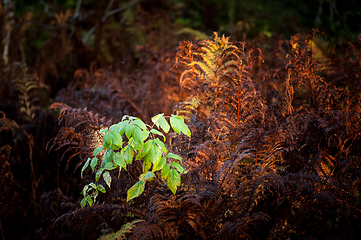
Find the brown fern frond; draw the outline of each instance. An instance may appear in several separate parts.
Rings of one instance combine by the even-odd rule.
[[[173,196],[168,198],[156,194],[151,199],[148,207],[149,211],[147,223],[142,225],[138,225],[134,232],[132,238],[136,238],[143,237],[150,238],[154,237],[158,239],[175,239],[181,237],[188,239],[194,238],[205,239],[207,235],[206,230],[206,214],[201,204],[193,197],[189,195]]]
[[[61,108],[61,110],[58,118],[60,123],[64,118],[65,122],[65,126],[60,129],[56,137],[49,141],[46,148],[50,151],[56,146],[57,151],[66,146],[67,148],[61,158],[62,160],[66,153],[70,151],[77,151],[68,158],[68,162],[75,156],[79,155],[79,157],[82,161],[76,166],[79,167],[81,163],[91,156],[94,149],[99,146],[99,141],[101,141],[101,137],[97,133],[100,129],[111,125],[111,120],[107,121],[103,118],[100,118],[98,114],[94,114],[86,109],[76,109],[62,103],[53,103],[50,107],[50,109],[54,109]]]

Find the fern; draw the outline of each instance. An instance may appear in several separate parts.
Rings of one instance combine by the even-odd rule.
[[[108,234],[100,237],[98,240],[123,240],[127,239],[126,235],[132,232],[137,223],[142,222],[145,220],[137,219],[123,225],[120,230],[116,231],[118,232]]]
[[[28,122],[34,119],[36,113],[40,108],[37,102],[40,100],[38,96],[41,88],[47,90],[45,86],[43,85],[31,75],[28,72],[28,68],[25,63],[19,63],[14,63],[13,65],[12,82],[15,89],[20,94],[18,94],[20,106],[19,111],[23,116],[24,120]]]

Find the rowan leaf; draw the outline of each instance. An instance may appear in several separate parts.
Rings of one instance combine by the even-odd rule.
[[[104,147],[108,150],[110,150],[111,147],[112,149],[113,150],[118,150],[122,145],[122,137],[118,132],[114,131],[108,131],[103,137],[103,143]]]
[[[171,165],[173,167],[180,173],[186,173],[187,171],[177,162],[172,162]]]
[[[81,201],[80,206],[81,204],[81,208],[84,208],[87,202],[87,199],[84,197]]]
[[[165,165],[162,169],[161,173],[161,177],[166,180],[168,177],[170,170],[170,164],[165,164]]]
[[[143,193],[145,185],[145,182],[141,181],[139,181],[133,185],[127,192],[127,203],[130,200],[135,198],[139,196]]]
[[[106,183],[110,189],[111,186],[111,177],[109,172],[107,171],[106,170],[103,174],[103,178]]]
[[[174,194],[176,194],[177,188],[179,186],[180,186],[181,179],[180,175],[176,169],[171,169],[167,178],[167,185],[173,193]]]
[[[170,129],[170,126],[164,117],[164,113],[160,114],[159,114],[155,116],[151,119],[154,124],[159,128],[161,129],[166,133],[168,133]]]
[[[104,146],[101,146],[99,147],[95,149],[94,148],[93,155],[95,158],[104,148]]]
[[[91,159],[89,157],[83,166],[81,172],[81,178],[83,178],[83,173],[85,169],[89,166],[89,163]]]
[[[182,133],[189,137],[191,136],[191,133],[188,127],[184,122],[184,120],[183,118],[176,115],[171,115],[170,121],[172,128],[176,133],[180,134]]]
[[[125,130],[126,137],[129,139],[131,138],[134,130],[134,124],[133,126],[132,122],[128,122],[126,125]]]
[[[162,157],[158,163],[159,164],[153,164],[153,168],[152,171],[155,172],[161,169],[165,166],[166,162],[166,157]]]
[[[170,153],[166,156],[169,158],[171,158],[179,160],[181,162],[182,162],[182,158],[178,155],[173,153]]]
[[[103,185],[99,184],[98,183],[97,188],[100,192],[105,193],[106,191],[106,190]]]
[[[149,132],[145,130],[145,131],[141,129],[138,125],[134,125],[133,127],[133,131],[132,135],[134,140],[135,141],[139,143],[141,143],[145,141],[148,137],[149,136]]]
[[[144,157],[144,161],[149,161],[154,164],[158,165],[159,162],[162,156],[162,152],[160,147],[155,143],[155,139],[148,154]]]
[[[97,157],[93,157],[95,158],[92,158],[90,165],[92,169],[93,173],[94,172],[95,166],[96,166],[98,162],[98,158]]]
[[[116,164],[119,168],[120,166],[120,171],[123,167],[126,171],[127,170],[126,167],[126,163],[124,159],[120,154],[121,153],[117,153],[115,154],[113,160],[115,165]]]
[[[163,140],[165,143],[166,139],[166,136],[165,138],[164,134],[159,131],[155,129],[151,129],[150,132],[151,133],[161,136],[163,136]]]
[[[143,130],[146,131],[147,131],[147,128],[145,124],[142,120],[138,119],[137,119],[132,122]]]

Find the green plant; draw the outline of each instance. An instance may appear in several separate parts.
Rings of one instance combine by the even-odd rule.
[[[98,183],[102,175],[106,185],[110,188],[112,179],[110,173],[111,170],[119,169],[119,175],[122,169],[127,170],[126,165],[138,160],[143,160],[143,166],[142,173],[139,177],[139,181],[132,186],[127,192],[127,201],[140,196],[143,192],[147,181],[152,181],[156,176],[156,172],[164,180],[171,191],[175,194],[178,186],[180,186],[181,180],[180,173],[184,173],[188,172],[182,166],[182,158],[178,155],[173,153],[169,153],[164,143],[166,139],[165,135],[161,132],[155,129],[154,125],[168,134],[170,127],[178,134],[184,134],[190,137],[191,133],[188,127],[184,122],[184,119],[176,115],[171,115],[170,119],[170,126],[163,114],[158,114],[152,118],[153,126],[147,126],[141,119],[134,117],[125,115],[120,122],[109,127],[101,130],[100,133],[104,134],[102,146],[95,148],[93,152],[94,157],[87,159],[81,171],[81,175],[83,178],[83,172],[89,165],[95,174],[95,182],[85,185],[82,191],[84,197],[80,203],[83,208],[87,203],[91,206],[100,192],[105,193],[106,189],[103,185]],[[167,163],[167,159],[173,159],[171,163]],[[101,159],[99,166],[96,170],[100,157]]]

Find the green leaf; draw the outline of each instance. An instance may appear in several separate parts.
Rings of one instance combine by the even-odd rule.
[[[164,143],[158,139],[156,139],[158,138],[154,139],[154,143],[155,143],[162,149],[164,153],[167,153],[168,151],[166,148]]]
[[[110,150],[110,146],[112,149],[113,150],[118,150],[122,145],[122,138],[120,134],[114,131],[108,131],[103,137],[103,144],[106,149]]]
[[[89,163],[91,159],[89,157],[82,168],[81,173],[81,178],[83,178],[83,173],[85,169],[89,166]]]
[[[114,131],[120,134],[121,135],[125,134],[124,133],[125,122],[119,122],[119,123],[112,125],[109,129],[110,131]]]
[[[98,158],[97,157],[93,157],[95,158],[92,158],[90,165],[92,169],[93,173],[94,171],[94,169],[98,162]]]
[[[159,162],[162,156],[162,152],[160,147],[155,143],[155,139],[151,147],[151,149],[148,154],[144,157],[144,161],[149,161],[153,163],[154,164],[158,165]]]
[[[114,151],[110,150],[112,151],[106,151],[106,152],[103,156],[101,164],[101,168],[105,168],[104,167],[108,162],[112,162],[113,160],[114,155]]]
[[[84,208],[87,202],[86,198],[84,197],[81,201],[80,206],[81,204],[81,208]]]
[[[98,183],[97,188],[98,190],[103,193],[106,193],[106,191],[103,185],[99,184]]]
[[[151,139],[150,139],[145,142],[147,143],[145,143],[143,148],[140,152],[139,154],[139,151],[136,157],[136,161],[137,160],[144,158],[150,151],[153,144],[153,140]]]
[[[145,182],[141,181],[139,181],[133,185],[127,192],[127,203],[130,200],[135,198],[139,196],[144,192]]]
[[[166,157],[162,157],[158,164],[154,164],[153,167],[152,172],[153,172],[157,171],[161,169],[165,166],[166,162]]]
[[[154,177],[155,179],[155,174],[152,172],[149,171],[140,175],[139,180],[144,182],[149,181],[151,181]]]
[[[187,171],[177,162],[172,162],[171,165],[172,167],[176,168],[176,170],[180,173],[186,173]]]
[[[116,153],[113,159],[114,163],[119,167],[120,167],[120,171],[123,167],[126,171],[127,170],[126,168],[126,164],[124,160],[120,155],[119,153]]]
[[[144,158],[143,163],[143,173],[147,172],[151,167],[152,164],[151,159],[147,158],[148,159]]]
[[[147,131],[143,131],[139,126],[135,125],[133,128],[133,135],[132,135],[134,139],[134,141],[139,142],[137,143],[141,143],[143,142],[148,138],[149,134],[149,132]]]
[[[167,181],[167,185],[173,193],[174,194],[176,194],[177,187],[181,185],[180,184],[181,179],[180,175],[176,169],[171,169],[168,176]]]
[[[159,131],[155,129],[151,129],[150,132],[151,133],[158,135],[163,136],[163,140],[165,143],[166,139],[166,136],[165,138],[164,134]]]
[[[170,164],[165,164],[165,165],[162,169],[161,173],[161,177],[166,180],[167,179],[170,172]]]
[[[96,189],[96,186],[94,182],[92,182],[88,185],[94,189]]]
[[[97,170],[96,173],[95,177],[96,183],[98,181],[101,176],[101,175],[104,170],[104,168],[101,168]]]
[[[94,148],[93,156],[96,157],[98,153],[99,154],[104,148],[104,146],[101,146],[99,147],[95,149]]]
[[[112,170],[118,167],[117,165],[112,162],[106,162],[103,168],[106,170]]]
[[[182,162],[182,158],[178,155],[173,153],[170,153],[166,156],[169,158],[171,158],[179,160],[181,162]]]
[[[105,171],[103,175],[103,178],[106,183],[110,189],[111,186],[111,177],[109,172],[107,171]]]
[[[125,133],[128,139],[130,139],[132,136],[134,130],[134,126],[132,122],[128,122],[125,128]]]
[[[134,150],[135,150],[139,152],[143,149],[144,145],[144,142],[137,143],[139,142],[135,141],[134,140],[132,136],[130,140],[129,138],[128,145],[130,145],[133,149]]]
[[[155,116],[151,119],[154,124],[159,128],[163,129],[164,132],[167,133],[169,132],[170,127],[168,123],[164,117],[164,113],[160,114],[159,114]]]
[[[134,154],[135,154],[132,146],[128,145],[127,146],[124,151],[123,155],[124,159],[127,164],[131,164],[133,160]]]
[[[88,195],[87,197],[86,195],[86,200],[91,207],[93,203],[92,197],[91,199],[91,196]]]
[[[184,122],[184,119],[181,117],[175,115],[171,115],[170,122],[173,129],[176,133],[180,134],[182,133],[188,136],[189,138],[191,135],[191,133],[188,127]]]
[[[138,118],[139,119],[134,120],[133,123],[135,124],[142,129],[142,130],[147,131],[147,128],[144,122]]]
[[[82,192],[81,192],[85,198],[86,194],[87,196],[87,191],[89,187],[89,185],[85,185],[83,188]]]

